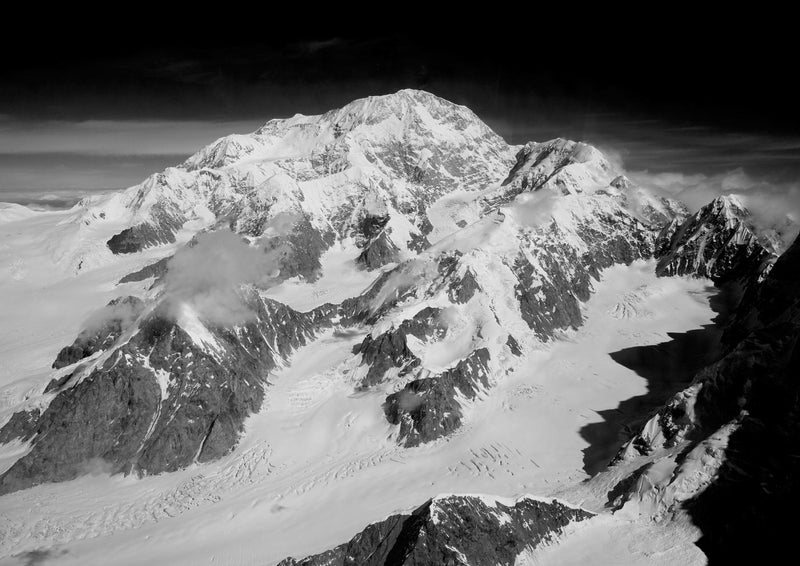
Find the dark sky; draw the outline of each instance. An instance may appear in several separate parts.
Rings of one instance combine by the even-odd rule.
[[[587,140],[618,154],[631,169],[714,174],[738,168],[784,180],[797,174],[800,151],[800,124],[793,81],[797,57],[787,16],[743,17],[735,25],[690,13],[667,19],[655,12],[634,24],[615,18],[577,22],[569,13],[529,15],[498,7],[499,18],[465,27],[453,20],[424,21],[406,4],[394,6],[393,20],[401,31],[384,30],[382,23],[360,26],[357,35],[335,24],[309,29],[296,14],[251,15],[243,12],[235,18],[218,20],[213,11],[194,10],[195,16],[178,23],[144,12],[131,19],[125,13],[106,25],[60,25],[56,18],[36,28],[36,49],[9,37],[3,40],[4,59],[0,87],[0,190],[7,192],[66,189],[77,190],[127,186],[189,154],[223,134],[250,132],[269,118],[322,112],[363,96],[388,93],[403,88],[421,88],[471,108],[512,144],[561,136]]]

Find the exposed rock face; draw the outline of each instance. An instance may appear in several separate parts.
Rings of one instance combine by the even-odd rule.
[[[378,215],[368,214],[359,222],[358,232],[359,238],[364,242],[369,242],[379,235],[385,228],[390,219],[389,214]]]
[[[80,333],[72,345],[62,348],[51,367],[58,369],[70,365],[97,352],[109,348],[129,325],[139,317],[144,310],[144,303],[136,297],[132,296],[116,298],[109,302],[105,309],[96,314],[90,322],[89,328]]]
[[[464,275],[459,279],[452,282],[449,287],[448,292],[449,297],[452,302],[462,304],[467,303],[475,294],[481,290],[472,269],[466,269]]]
[[[375,269],[390,263],[395,263],[400,260],[399,249],[390,238],[386,231],[382,231],[381,233],[367,244],[362,252],[355,261],[369,270]]]
[[[412,233],[409,240],[407,244],[408,249],[416,252],[420,253],[429,248],[431,244],[427,237],[422,234],[418,234]]]
[[[768,276],[762,281],[752,278],[733,314],[731,323],[725,330],[722,340],[732,348],[750,332],[763,328],[794,307],[796,299],[794,291],[798,278],[797,267],[800,263],[800,247],[795,241],[778,259],[768,272]]]
[[[361,387],[366,388],[379,383],[390,368],[398,368],[401,376],[420,364],[420,360],[408,349],[407,338],[410,335],[422,340],[439,336],[447,329],[440,319],[440,309],[428,307],[419,311],[413,318],[402,321],[398,327],[385,332],[374,339],[371,333],[367,335],[362,343],[353,352],[362,355],[362,363],[369,367],[367,374],[362,380]]]
[[[463,254],[457,251],[452,255],[445,255],[439,260],[438,267],[438,272],[442,277],[450,279],[448,287],[448,298],[452,303],[461,304],[467,303],[475,294],[481,290],[480,286],[472,269],[468,268],[461,269],[459,259]],[[462,271],[464,275],[459,275]]]
[[[348,542],[324,553],[299,560],[289,558],[281,562],[279,566],[363,566],[494,565],[513,565],[519,555],[559,536],[568,524],[592,518],[592,514],[579,508],[569,507],[555,500],[548,502],[525,497],[504,503],[488,497],[450,495],[430,500],[409,515],[394,515],[383,521],[370,525]]]
[[[321,268],[320,259],[325,250],[329,248],[335,238],[332,231],[322,231],[313,225],[308,215],[302,214],[298,215],[287,214],[270,222],[274,229],[274,235],[264,235],[259,241],[265,251],[276,253],[280,272],[280,278],[285,279],[299,275],[310,281],[317,280]]]
[[[115,254],[123,254],[136,253],[150,247],[168,243],[174,243],[176,239],[176,234],[186,220],[182,214],[167,211],[168,205],[154,207],[149,220],[128,228],[113,236],[107,243],[108,248]]]
[[[446,435],[461,425],[462,411],[458,398],[474,399],[481,387],[488,387],[488,362],[490,357],[488,349],[482,348],[474,352],[451,368],[437,376],[417,379],[410,382],[401,390],[388,396],[384,405],[384,410],[387,420],[391,423],[400,425],[398,440],[406,446],[412,446],[431,441]]]
[[[577,328],[582,323],[582,318],[578,300],[570,288],[570,282],[557,263],[551,262],[545,268],[554,276],[546,282],[538,285],[534,278],[534,268],[525,256],[520,256],[515,265],[515,273],[519,279],[515,290],[518,297],[522,316],[530,328],[535,331],[540,338],[546,340],[551,336],[554,329],[563,328]],[[546,261],[550,261],[550,257],[546,256]]]
[[[167,271],[169,261],[172,257],[166,257],[144,267],[121,278],[118,284],[143,281],[149,278],[159,279],[165,275]]]
[[[0,429],[0,443],[7,443],[16,440],[29,441],[36,433],[37,422],[41,412],[37,409],[29,411],[21,411],[13,414],[9,421]]]
[[[357,236],[359,243],[363,250],[356,260],[357,264],[369,270],[373,270],[389,263],[394,263],[400,260],[400,251],[389,235],[390,231],[387,225],[390,220],[389,214],[379,215],[373,215],[369,214],[360,222]],[[419,234],[414,236],[419,242],[408,247],[420,252],[424,247],[421,241],[426,239]]]
[[[679,226],[669,224],[659,237],[657,274],[662,275],[694,275],[711,279],[718,284],[747,277],[754,273],[759,276],[775,258],[774,252],[766,242],[761,242],[747,222],[748,213],[736,197],[722,195],[704,207]]]
[[[567,183],[565,178],[570,176],[572,165],[579,165],[596,159],[602,172],[611,173],[611,166],[603,159],[598,159],[599,153],[596,149],[587,144],[558,138],[550,141],[541,143],[529,142],[517,153],[517,162],[502,184],[514,187],[511,192],[506,193],[506,198],[514,197],[513,191],[534,191],[544,188],[556,188],[565,194],[573,191],[572,183]],[[605,180],[602,185],[610,184]]]
[[[314,335],[315,323],[311,315],[304,315],[274,301],[265,301],[252,294],[247,300],[254,313],[254,320],[231,329],[208,327],[205,334],[191,334],[162,307],[139,322],[139,329],[128,342],[112,350],[84,373],[74,376],[36,420],[31,451],[16,462],[0,479],[0,494],[45,482],[71,480],[97,465],[110,472],[149,474],[175,470],[196,461],[203,462],[217,458],[230,451],[237,443],[244,419],[262,405],[264,383],[269,371]],[[19,429],[17,418],[0,430],[2,437],[9,436]]]

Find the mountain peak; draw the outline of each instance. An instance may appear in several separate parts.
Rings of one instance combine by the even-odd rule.
[[[335,124],[340,132],[347,132],[359,126],[380,126],[385,132],[414,130],[436,136],[451,135],[453,131],[458,132],[472,131],[477,134],[496,136],[486,124],[468,108],[454,103],[426,91],[410,89],[405,89],[392,93],[358,99],[338,109],[327,112],[320,117]]]
[[[384,106],[395,106],[413,104],[419,104],[430,107],[439,106],[444,106],[458,108],[466,108],[458,105],[427,91],[416,89],[402,89],[393,93],[369,96],[365,98],[358,99],[346,105],[344,108],[364,102]]]
[[[749,216],[749,212],[742,201],[737,195],[732,194],[722,195],[717,197],[707,205],[701,209],[701,213],[704,211],[708,213],[717,215],[722,214],[729,218],[733,218],[738,220],[742,220]]]
[[[755,273],[764,275],[775,258],[773,246],[758,235],[750,222],[750,213],[736,195],[721,195],[699,210],[681,225],[669,225],[658,238],[662,243],[656,246],[661,249],[657,270],[658,275],[682,275],[691,274],[709,278],[718,283],[740,278]]]

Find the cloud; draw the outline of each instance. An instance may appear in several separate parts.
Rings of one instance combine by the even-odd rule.
[[[800,181],[789,182],[771,181],[753,176],[740,167],[725,172],[712,175],[699,173],[691,174],[672,172],[651,173],[647,171],[628,172],[631,180],[664,196],[675,198],[685,203],[694,212],[720,195],[738,195],[752,215],[752,221],[760,230],[776,230],[786,245],[792,241],[800,229]]]
[[[111,474],[115,471],[115,467],[113,463],[107,461],[100,457],[93,457],[87,460],[86,460],[80,464],[81,475],[90,475],[94,476]]]
[[[242,291],[245,286],[265,287],[273,283],[278,271],[275,253],[266,253],[262,250],[251,246],[239,236],[226,229],[198,235],[195,246],[181,249],[170,261],[165,279],[165,301],[173,315],[177,315],[182,304],[186,303],[192,306],[202,320],[214,325],[229,326],[240,324],[252,319],[255,314],[244,300]]]
[[[412,391],[403,389],[399,391],[396,398],[397,404],[400,409],[406,412],[411,412],[418,408],[423,402],[423,398]]]
[[[141,302],[132,297],[127,297],[108,304],[101,309],[93,313],[83,325],[82,335],[90,335],[102,329],[107,323],[112,322],[118,323],[121,329],[129,328],[133,322],[137,319],[143,310],[143,306]]]
[[[503,212],[507,212],[520,224],[524,226],[537,227],[548,224],[552,221],[552,217],[555,207],[560,200],[558,195],[554,191],[546,190],[540,190],[533,192],[524,192],[517,196],[512,203],[507,206],[502,208]]]

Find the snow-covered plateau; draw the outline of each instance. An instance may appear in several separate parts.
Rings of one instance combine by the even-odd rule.
[[[67,211],[35,211],[14,205],[0,207],[0,564],[488,564],[705,564],[710,552],[696,542],[709,533],[697,512],[726,472],[727,451],[749,428],[751,382],[742,386],[743,353],[757,350],[766,376],[787,371],[784,336],[797,334],[796,249],[760,234],[737,197],[723,196],[696,211],[633,182],[591,145],[560,139],[511,147],[469,110],[421,91],[407,91],[359,100],[323,115],[272,120],[252,134],[227,136],[128,190],[86,198]]]

